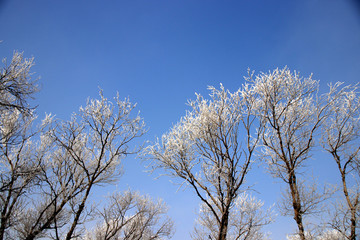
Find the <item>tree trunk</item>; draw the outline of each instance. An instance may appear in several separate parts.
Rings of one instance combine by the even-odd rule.
[[[298,212],[298,211],[294,209],[295,214],[294,218],[297,224],[299,232],[299,236],[301,240],[305,240],[306,239],[305,237],[305,233],[302,220],[302,214]]]
[[[356,221],[356,209],[351,209],[351,231],[350,240],[356,240],[356,224],[357,226]]]
[[[356,218],[356,208],[351,201],[348,191],[346,180],[346,174],[344,169],[343,171],[339,162],[338,163],[339,169],[341,173],[343,188],[343,192],[345,196],[351,215],[350,222],[351,222],[350,229],[350,233],[349,240],[356,240],[356,229],[357,225]]]
[[[306,240],[305,235],[305,231],[304,229],[302,216],[303,214],[302,210],[302,206],[300,197],[298,187],[296,183],[296,177],[294,173],[292,172],[291,171],[289,178],[289,187],[290,187],[294,213],[294,220],[296,221],[298,228],[298,232],[300,239],[301,240]]]
[[[219,240],[226,240],[227,233],[228,229],[229,211],[227,209],[226,212],[223,214],[220,224],[218,239]]]
[[[3,240],[5,231],[5,221],[2,217],[1,221],[0,225],[1,223],[0,230],[0,240]]]

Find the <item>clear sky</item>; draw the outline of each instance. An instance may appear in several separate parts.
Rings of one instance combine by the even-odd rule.
[[[66,119],[84,103],[87,97],[96,97],[100,86],[104,91],[104,95],[111,99],[118,91],[122,97],[129,97],[137,106],[149,129],[143,140],[152,141],[170,128],[185,112],[187,99],[193,99],[195,91],[207,95],[207,86],[212,85],[218,87],[220,83],[231,90],[235,90],[242,84],[248,68],[259,72],[287,66],[305,76],[314,73],[314,79],[319,79],[324,91],[328,82],[342,81],[350,84],[360,81],[360,5],[357,0],[230,0],[223,1],[207,0],[66,0],[59,1],[42,0],[0,0],[0,57],[11,57],[13,50],[23,51],[26,57],[35,57],[34,77],[40,77],[41,90],[33,103],[38,105],[37,113],[42,118],[45,112],[55,114],[60,118]],[[124,161],[125,174],[118,184],[118,189],[130,188],[164,199],[170,207],[169,215],[175,220],[177,230],[174,240],[189,239],[198,203],[196,197],[190,190],[179,190],[164,177],[154,181],[155,175],[149,176],[139,159],[131,157]],[[248,181],[259,192],[258,197],[270,205],[277,200],[281,183],[268,177],[260,167],[251,172]],[[276,223],[265,229],[273,232],[272,239],[285,239],[286,234],[295,229],[292,219],[279,217]],[[324,178],[331,176],[331,163],[320,171]],[[314,175],[318,175],[317,169],[325,159],[317,159],[314,169]]]

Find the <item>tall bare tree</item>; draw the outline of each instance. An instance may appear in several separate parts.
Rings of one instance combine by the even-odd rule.
[[[191,187],[202,202],[214,220],[212,236],[219,240],[227,239],[229,228],[231,213],[234,203],[240,192],[245,189],[244,185],[246,176],[250,168],[254,151],[259,140],[262,129],[261,123],[255,120],[254,110],[256,104],[254,95],[248,91],[247,86],[232,94],[221,86],[220,90],[210,87],[210,101],[197,94],[197,100],[188,102],[192,109],[167,133],[163,135],[161,141],[151,146],[147,147],[145,152],[153,158],[152,165],[154,169],[159,168],[165,170],[170,176],[182,179],[184,185]]]
[[[304,186],[304,182],[298,179],[300,174],[304,169],[304,165],[311,153],[314,143],[315,134],[324,120],[327,114],[328,104],[320,101],[317,95],[318,87],[318,82],[310,78],[301,78],[297,72],[292,73],[288,68],[277,69],[272,72],[266,73],[262,73],[254,77],[251,73],[247,79],[252,85],[252,90],[259,95],[258,104],[259,115],[261,116],[260,121],[266,122],[266,131],[263,132],[262,139],[263,148],[262,153],[266,157],[268,164],[268,168],[272,175],[284,181],[287,185],[289,189],[286,200],[293,212],[285,211],[293,216],[298,228],[298,233],[301,240],[306,240],[303,219],[304,215],[311,213],[320,197],[325,195],[318,194],[311,188]],[[309,198],[316,201],[309,202]]]
[[[322,139],[324,149],[330,153],[335,161],[338,170],[340,175],[342,190],[345,203],[338,203],[331,226],[342,234],[348,239],[353,240],[357,239],[359,229],[360,207],[359,169],[360,163],[360,99],[358,85],[354,86],[347,86],[336,92],[336,99],[331,93],[328,97],[332,99],[331,111],[331,115],[324,125]],[[339,88],[338,84],[333,88]]]
[[[106,99],[100,91],[100,100],[89,100],[85,107],[81,107],[78,114],[73,114],[70,121],[54,121],[52,125],[47,132],[41,139],[51,146],[46,156],[47,160],[41,169],[41,184],[34,207],[27,210],[33,217],[23,219],[21,237],[25,239],[33,239],[47,232],[55,239],[71,239],[82,235],[77,230],[87,219],[87,202],[92,190],[96,186],[114,183],[122,173],[121,166],[121,160],[129,154],[136,152],[139,149],[129,149],[129,143],[138,137],[142,136],[145,132],[143,120],[138,116],[133,117],[131,113],[135,105],[131,104],[128,100],[122,101],[117,97],[114,104]]]
[[[14,52],[11,62],[7,66],[6,59],[2,59],[5,66],[0,70],[0,239],[9,238],[7,234],[9,230],[17,225],[24,205],[24,198],[30,187],[34,185],[37,173],[39,172],[39,165],[36,159],[37,148],[33,143],[33,137],[43,129],[40,126],[36,131],[32,131],[32,124],[36,117],[33,113],[33,109],[27,102],[37,90],[35,83],[31,78],[30,70],[33,65],[33,58],[29,59],[23,58],[23,53]]]

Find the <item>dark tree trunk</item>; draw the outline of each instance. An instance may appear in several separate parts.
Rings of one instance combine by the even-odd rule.
[[[228,228],[229,212],[228,210],[227,210],[222,217],[220,224],[218,240],[226,240]]]
[[[298,233],[301,240],[306,240],[305,236],[305,232],[303,224],[303,218],[302,206],[299,192],[298,187],[296,181],[296,177],[294,173],[292,171],[289,175],[289,186],[291,191],[292,203],[293,208],[294,212],[294,220],[295,220],[298,227]]]

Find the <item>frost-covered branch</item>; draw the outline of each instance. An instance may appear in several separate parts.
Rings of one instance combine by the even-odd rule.
[[[16,109],[21,112],[25,113],[29,112],[31,108],[28,104],[28,100],[38,89],[36,85],[36,81],[31,80],[31,74],[30,72],[31,68],[34,64],[33,58],[28,59],[24,58],[22,53],[15,51],[13,55],[12,60],[8,66],[5,58],[3,61],[4,67],[0,69],[0,111],[5,110]]]
[[[98,209],[97,214],[102,219],[93,230],[87,232],[86,239],[91,240],[109,240],[124,239],[143,240],[170,239],[173,233],[173,224],[171,220],[163,215],[167,213],[167,207],[161,200],[154,202],[148,197],[142,196],[135,192],[127,191],[123,193],[115,193],[109,197],[110,201],[102,210]]]
[[[151,166],[155,169],[163,169],[168,174],[173,177],[182,179],[184,185],[191,187],[210,212],[219,227],[216,233],[218,239],[226,239],[229,225],[231,207],[245,183],[245,178],[250,168],[255,147],[259,141],[262,130],[262,124],[256,120],[255,111],[256,98],[253,92],[248,92],[245,86],[234,93],[229,92],[221,85],[220,89],[210,88],[210,101],[197,94],[197,99],[188,103],[192,109],[167,133],[163,135],[160,141],[146,148],[145,153],[151,156],[153,161]]]

